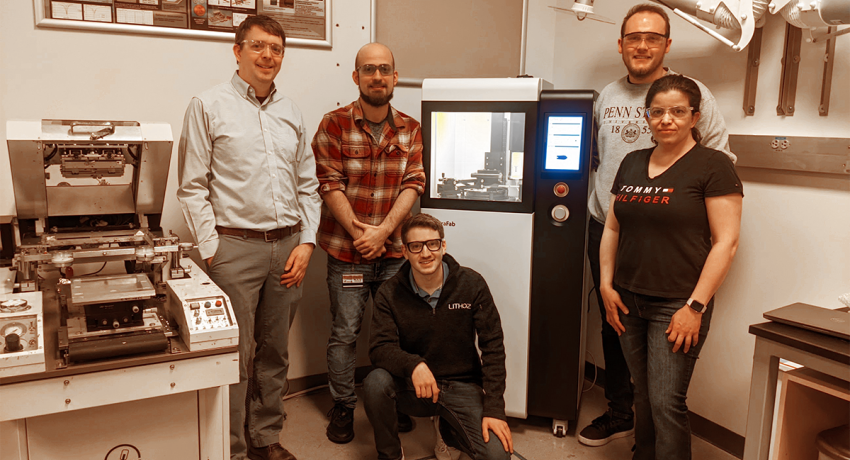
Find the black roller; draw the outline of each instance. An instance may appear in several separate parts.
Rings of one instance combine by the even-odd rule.
[[[69,358],[71,362],[80,362],[122,356],[146,353],[161,352],[167,350],[168,342],[163,331],[149,333],[125,334],[69,343]]]

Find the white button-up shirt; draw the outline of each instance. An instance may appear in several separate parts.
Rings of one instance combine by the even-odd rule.
[[[188,226],[199,247],[201,258],[213,257],[218,247],[218,235],[214,226],[263,231],[302,224],[300,243],[315,243],[321,204],[314,156],[311,149],[306,149],[306,136],[301,112],[292,100],[280,94],[274,87],[264,102],[260,103],[250,85],[235,73],[230,82],[219,85],[192,99],[186,112],[178,150],[179,187],[177,194]]]

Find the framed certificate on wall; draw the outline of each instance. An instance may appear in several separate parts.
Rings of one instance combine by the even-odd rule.
[[[286,33],[288,46],[331,48],[331,0],[34,0],[37,26],[49,28],[84,29],[114,32],[200,38],[229,41],[233,39],[233,34],[243,20],[251,15],[264,14],[276,19],[283,27]]]

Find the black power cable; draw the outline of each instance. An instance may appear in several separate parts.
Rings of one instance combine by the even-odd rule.
[[[112,448],[106,455],[104,459],[105,460],[109,460],[109,455],[117,449],[118,449],[122,447],[129,447],[135,450],[136,454],[138,458],[135,460],[142,460],[142,458],[140,452],[135,446],[127,444],[122,444]],[[126,459],[122,459],[120,460],[124,460]]]

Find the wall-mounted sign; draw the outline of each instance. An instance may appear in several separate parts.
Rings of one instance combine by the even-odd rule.
[[[266,14],[281,23],[287,35],[287,45],[331,48],[331,37],[330,0],[35,0],[36,22],[39,27],[88,29],[162,35],[189,36],[233,41],[233,33],[243,20],[251,15]]]

